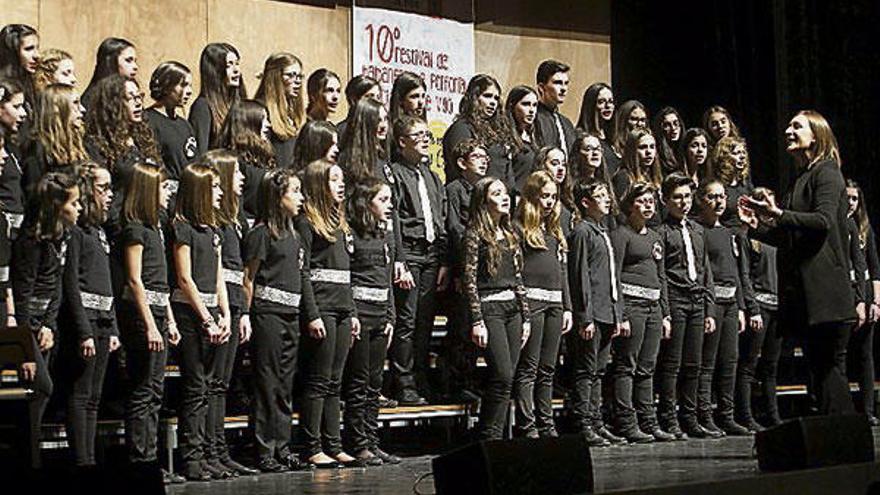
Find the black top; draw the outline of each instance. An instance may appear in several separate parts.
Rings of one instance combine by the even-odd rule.
[[[505,242],[501,241],[503,252],[501,253],[496,273],[493,275],[489,273],[488,256],[488,247],[480,239],[474,230],[468,230],[465,237],[465,261],[463,287],[468,300],[472,325],[483,320],[481,298],[507,290],[513,290],[520,304],[523,322],[529,322],[530,312],[522,277],[523,255],[518,242],[513,246],[505,246]]]
[[[868,270],[865,253],[861,248],[859,237],[859,228],[857,223],[854,218],[850,217],[847,221],[847,225],[849,240],[849,248],[851,268],[850,275],[852,286],[855,292],[855,297],[857,302],[864,302],[868,283],[868,278],[866,274]]]
[[[172,239],[173,245],[186,245],[190,247],[191,276],[199,292],[205,294],[217,294],[218,257],[222,241],[220,233],[212,227],[199,225],[193,225],[187,222],[175,220],[172,224]],[[173,288],[179,288],[176,271],[172,262],[170,271],[171,275],[170,280]],[[169,249],[169,257],[173,256],[173,249]]]
[[[574,126],[568,118],[556,109],[552,109],[539,101],[535,121],[535,130],[536,144],[539,149],[546,146],[552,146],[559,147],[561,142],[555,116],[558,115],[564,134],[564,150],[567,156],[569,156],[574,144],[576,135]]]
[[[562,292],[562,306],[566,311],[571,311],[571,298],[569,292],[569,287],[567,257],[567,252],[556,237],[545,232],[543,236],[546,245],[546,249],[537,249],[530,246],[522,236],[523,267],[522,272],[523,282],[527,289],[536,288]]]
[[[377,301],[355,300],[358,315],[377,317],[385,316],[383,323],[395,323],[395,310],[392,283],[393,273],[393,245],[389,240],[385,231],[379,231],[375,237],[362,237],[352,232],[354,250],[350,258],[351,278],[352,287],[362,287],[386,290],[388,294],[387,300],[381,302]]]
[[[623,159],[615,153],[613,146],[606,140],[600,140],[604,159],[608,175],[612,177],[616,174],[619,169]]]
[[[460,117],[446,130],[442,141],[445,164],[446,182],[456,179],[460,176],[460,170],[455,162],[451,159],[455,146],[468,139],[476,138],[472,123]],[[486,150],[489,157],[489,162],[487,170],[487,176],[492,176],[504,182],[510,192],[513,188],[515,180],[511,158],[511,148],[503,143],[495,143],[488,146]]]
[[[9,230],[9,225],[5,216],[0,212],[0,302],[6,301],[6,291],[10,286],[10,262],[12,254],[12,247],[10,238],[8,234]]]
[[[198,147],[193,128],[187,120],[179,116],[169,117],[150,107],[143,115],[153,132],[169,179],[178,180],[183,169],[196,158]]]
[[[456,274],[460,276],[464,261],[464,237],[469,218],[469,208],[473,186],[463,176],[445,185],[448,202],[448,214],[446,220],[446,226],[450,246],[449,250],[450,264]]]
[[[222,239],[221,261],[224,272],[228,301],[230,308],[243,308],[245,303],[242,283],[243,269],[241,241],[247,230],[247,222],[240,217],[238,225],[230,224],[219,229]]]
[[[55,331],[61,295],[61,279],[66,259],[69,235],[66,231],[61,239],[56,241],[35,239],[32,235],[21,235],[13,244],[13,258],[16,262],[11,265],[11,282],[15,304],[17,323],[27,325],[35,334],[43,326]]]
[[[258,213],[260,199],[258,193],[260,184],[267,171],[263,166],[249,161],[241,160],[240,165],[241,172],[244,176],[244,181],[240,205],[245,217],[251,226]]]
[[[131,178],[135,163],[142,161],[147,157],[134,145],[130,148],[112,164],[108,164],[107,160],[95,144],[87,136],[85,143],[86,150],[94,161],[107,167],[111,173],[111,186],[114,193],[106,220],[107,233],[111,238],[115,238],[122,222],[121,215],[124,199],[124,193]]]
[[[6,150],[9,156],[2,166],[2,174],[0,174],[0,199],[4,212],[16,214],[23,214],[25,210],[24,195],[22,187],[22,169],[19,150],[10,143],[7,138],[6,146]]]
[[[514,191],[516,195],[520,195],[527,180],[531,173],[535,171],[537,155],[537,151],[533,145],[527,143],[524,147],[518,150],[512,151],[512,166],[514,178]]]
[[[721,218],[722,225],[732,228],[738,228],[742,225],[737,212],[737,207],[740,196],[748,195],[753,191],[754,187],[750,179],[746,178],[745,180],[734,185],[728,185],[724,186],[725,192],[727,197],[726,204],[726,208]]]
[[[25,195],[27,201],[33,194],[33,190],[43,175],[49,171],[62,171],[73,174],[73,164],[69,163],[59,163],[49,157],[43,144],[37,140],[29,140],[22,149],[22,161],[21,166],[22,170],[21,187]]]
[[[621,203],[628,192],[632,184],[632,179],[627,169],[621,168],[611,177],[613,192],[618,203]],[[659,191],[655,191],[654,195],[655,203],[655,210],[654,214],[647,222],[647,227],[655,228],[660,224],[665,215],[662,203],[659,196]],[[621,212],[617,219],[620,224],[626,223],[625,213]]]
[[[760,314],[754,295],[749,273],[748,259],[744,254],[747,249],[745,238],[734,233],[731,229],[717,223],[713,225],[704,225],[707,254],[709,258],[713,275],[713,279],[716,289],[723,287],[734,287],[736,291],[733,298],[724,297],[716,291],[716,302],[728,302],[735,300],[740,309],[746,311],[752,316]]]
[[[861,246],[865,256],[868,270],[864,276],[867,281],[865,294],[866,302],[870,303],[874,301],[875,295],[873,289],[873,281],[880,281],[880,257],[878,257],[878,253],[875,236],[873,228],[869,225],[867,237],[865,243]]]
[[[148,227],[138,222],[129,222],[122,228],[119,245],[123,248],[133,245],[143,245],[142,257],[141,280],[145,289],[162,293],[169,294],[168,270],[165,252],[164,238],[161,228]],[[157,314],[164,315],[165,307],[153,306],[152,310]]]
[[[217,138],[213,129],[213,120],[209,106],[206,98],[200,96],[192,103],[188,120],[191,125],[195,137],[197,142],[197,155],[199,156],[203,154],[213,147]]]
[[[778,300],[774,302],[773,296],[778,295],[777,251],[775,247],[756,240],[749,240],[747,255],[749,259],[750,275],[758,304],[775,311],[778,307]]]
[[[418,187],[418,176],[420,172],[425,182],[433,217],[435,238],[434,244],[439,251],[441,259],[445,259],[447,252],[445,226],[448,206],[445,188],[437,175],[429,168],[429,164],[423,161],[417,164],[392,163],[391,168],[394,176],[393,193],[398,204],[397,209],[401,227],[401,235],[404,245],[404,251],[407,255],[407,246],[425,240],[426,231],[424,217]]]
[[[257,260],[261,263],[254,277],[254,285],[271,288],[294,294],[301,294],[303,286],[303,275],[301,271],[304,261],[304,251],[298,235],[295,231],[285,231],[280,238],[274,240],[265,224],[257,224],[245,234],[243,243],[244,259],[247,263],[253,260]],[[298,313],[299,308],[288,305],[278,304],[268,300],[254,297],[251,303],[251,308],[253,312],[292,314]]]
[[[103,230],[99,227],[85,227],[75,226],[70,229],[70,235],[62,285],[65,314],[70,316],[70,324],[74,328],[79,341],[108,335],[95,335],[90,320],[101,319],[113,321],[111,333],[117,335],[115,311],[111,308],[106,310],[97,308],[93,302],[94,296],[112,297],[113,293],[110,268],[110,246]],[[103,324],[100,328],[106,328]]]
[[[296,228],[302,243],[304,254],[302,270],[304,274],[303,285],[303,311],[306,323],[317,319],[323,314],[334,312],[343,314],[355,312],[352,295],[351,284],[317,280],[321,273],[348,273],[350,278],[350,255],[354,249],[351,235],[338,230],[334,233],[336,240],[332,243],[316,232],[303,214],[296,217]]]
[[[576,329],[596,322],[606,324],[612,324],[622,321],[622,294],[620,284],[620,274],[617,263],[612,268],[608,245],[602,235],[605,231],[604,226],[596,222],[590,217],[576,225],[568,239],[569,249],[569,284],[572,297],[572,308]],[[617,301],[612,300],[611,269],[615,270]]]
[[[650,228],[645,228],[643,232],[637,232],[627,224],[621,224],[617,229],[611,232],[611,238],[614,246],[616,259],[621,273],[621,283],[651,289],[661,290],[661,273],[664,267],[663,262],[663,246],[659,234]]]
[[[706,309],[706,314],[714,314],[714,282],[706,248],[706,241],[703,227],[695,221],[686,218],[683,222],[669,217],[656,229],[663,246],[665,272],[661,274],[665,282],[661,286],[661,304],[664,316],[669,316],[669,294],[688,297],[704,301]],[[688,274],[687,253],[683,236],[683,225],[686,225],[691,238],[696,274],[696,279],[691,281]]]
[[[296,141],[296,136],[286,140],[283,140],[277,136],[273,131],[270,135],[270,141],[275,155],[276,165],[281,168],[288,168],[292,165],[293,153]],[[340,141],[341,139],[341,132],[340,134]]]

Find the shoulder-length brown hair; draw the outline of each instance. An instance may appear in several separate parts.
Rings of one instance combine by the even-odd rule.
[[[329,184],[331,169],[337,165],[326,160],[322,159],[311,163],[307,166],[303,174],[304,210],[305,217],[319,235],[331,242],[335,242],[337,231],[349,232],[349,227],[346,219],[344,203],[337,204],[332,196]]]
[[[644,172],[638,161],[637,149],[640,141],[646,137],[650,137],[655,140],[656,147],[656,140],[650,130],[644,128],[642,129],[637,129],[629,134],[626,139],[623,156],[623,165],[630,178],[631,183],[642,182],[649,182],[655,189],[659,189],[663,181],[661,169],[657,155],[655,154],[654,161],[647,173]]]
[[[274,168],[276,163],[273,149],[270,144],[261,134],[264,119],[267,115],[267,108],[255,100],[242,100],[234,103],[229,110],[218,139],[219,147],[236,152],[242,160],[260,167],[268,169]]]
[[[562,199],[558,198],[550,215],[544,216],[540,201],[542,189],[549,184],[555,185],[558,194],[559,187],[552,176],[546,171],[536,171],[529,176],[523,188],[522,197],[515,213],[515,218],[522,231],[523,239],[532,249],[547,249],[544,233],[548,233],[556,238],[561,247],[565,250],[566,242],[560,223]]]
[[[275,169],[264,175],[259,187],[258,193],[262,201],[258,204],[257,221],[266,225],[272,238],[277,240],[283,236],[286,231],[296,235],[296,231],[293,225],[293,217],[282,205],[282,199],[290,186],[291,181],[300,181],[300,178],[289,169]]]
[[[216,221],[221,226],[238,225],[240,199],[233,189],[234,177],[240,166],[237,156],[233,153],[226,150],[212,150],[202,155],[198,163],[213,169],[220,178],[220,185],[223,192],[220,203],[220,207],[215,212]]]
[[[202,161],[187,166],[181,173],[179,187],[176,197],[175,212],[175,220],[189,223],[193,225],[206,225],[214,228],[217,224],[213,201],[213,185],[215,180],[219,180],[219,176],[216,170]]]
[[[810,128],[813,133],[815,140],[810,150],[811,154],[810,161],[804,165],[808,166],[823,160],[831,160],[840,167],[842,163],[840,155],[838,143],[829,123],[820,113],[814,110],[802,110],[795,115],[802,115],[807,118]]]
[[[73,103],[76,92],[71,86],[57,84],[51,84],[38,93],[32,130],[33,138],[42,145],[48,158],[53,162],[60,165],[70,165],[86,160],[88,157],[83,145],[83,130],[74,124],[72,108],[73,104],[79,104],[78,99]]]
[[[253,98],[265,105],[268,110],[272,130],[282,141],[294,138],[306,119],[302,87],[295,97],[288,95],[285,86],[283,75],[286,68],[297,64],[302,72],[304,66],[299,58],[289,52],[280,52],[270,55],[265,61],[263,70],[260,76],[260,84]]]
[[[97,227],[102,225],[106,219],[106,214],[104,210],[104,205],[98,202],[95,193],[95,184],[96,176],[99,170],[105,170],[107,169],[92,161],[87,161],[79,165],[78,170],[78,183],[80,190],[80,201],[82,208],[78,222],[81,226],[88,227]]]
[[[133,166],[130,180],[126,188],[122,216],[126,222],[138,222],[148,226],[159,227],[160,200],[159,202],[160,189],[167,178],[164,168],[145,162],[138,162]]]
[[[48,172],[38,182],[31,200],[29,216],[32,222],[25,231],[36,240],[59,240],[63,235],[66,227],[61,216],[61,209],[72,197],[78,189],[77,180],[72,176],[63,172]]]

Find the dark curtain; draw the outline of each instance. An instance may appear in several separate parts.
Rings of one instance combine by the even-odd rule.
[[[779,189],[788,183],[792,172],[791,159],[783,152],[782,133],[792,115],[799,109],[814,108],[828,118],[840,143],[845,174],[861,182],[869,199],[868,204],[873,219],[880,219],[880,201],[874,200],[880,192],[880,174],[872,172],[878,157],[880,101],[880,65],[874,35],[880,25],[880,2],[873,0],[708,0],[688,2],[658,2],[647,0],[616,0],[612,2],[612,78],[618,104],[629,98],[638,98],[653,112],[668,104],[680,110],[688,126],[698,125],[704,109],[716,103],[728,108],[748,141],[755,183]]]

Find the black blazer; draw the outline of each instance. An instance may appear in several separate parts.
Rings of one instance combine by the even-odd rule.
[[[780,317],[788,329],[795,332],[802,331],[807,327],[825,323],[855,321],[855,295],[850,276],[851,268],[847,227],[847,201],[844,178],[838,165],[830,160],[823,160],[802,171],[796,179],[783,203],[783,214],[778,218],[777,228],[772,231],[775,238],[770,240],[780,247],[779,260]]]

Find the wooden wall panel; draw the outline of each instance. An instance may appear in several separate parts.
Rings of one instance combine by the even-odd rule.
[[[598,81],[610,82],[610,44],[606,42],[565,39],[537,35],[502,33],[493,32],[477,29],[475,33],[476,71],[496,76],[505,92],[515,85],[526,84],[535,87],[535,71],[540,62],[549,58],[555,58],[572,66],[570,93],[561,111],[573,121],[577,119],[583,94],[588,85]]]
[[[36,28],[39,22],[39,0],[0,0],[0,26],[8,24],[26,24]]]
[[[276,51],[288,51],[298,56],[303,62],[306,76],[317,68],[326,67],[337,73],[342,79],[343,86],[350,76],[350,8],[332,9],[262,0],[208,0],[208,42],[223,41],[231,43],[238,48],[242,56],[242,69],[250,95],[256,91],[258,84],[256,74],[260,72],[267,56]],[[347,110],[344,100],[333,120],[344,120]]]

